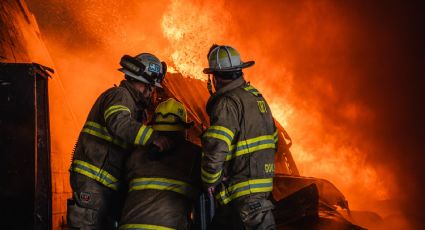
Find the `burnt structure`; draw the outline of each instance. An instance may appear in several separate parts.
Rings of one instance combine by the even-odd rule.
[[[45,67],[35,64],[0,63],[0,166],[0,188],[0,198],[2,202],[0,220],[1,226],[10,229],[18,227],[22,229],[51,229],[51,188],[50,165],[50,140],[48,94],[48,81],[49,75]]]

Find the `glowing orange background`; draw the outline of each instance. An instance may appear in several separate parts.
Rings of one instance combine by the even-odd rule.
[[[200,70],[207,65],[206,54],[212,43],[232,45],[239,50],[244,60],[256,60],[256,65],[245,72],[246,78],[262,92],[269,101],[274,115],[288,131],[294,142],[292,153],[302,175],[328,179],[341,189],[350,203],[352,209],[377,211],[384,217],[397,213],[393,200],[401,194],[396,174],[401,170],[394,159],[386,159],[384,141],[378,138],[387,130],[385,119],[369,87],[385,84],[368,73],[374,69],[375,58],[369,53],[378,51],[391,41],[391,34],[379,33],[380,37],[368,44],[370,32],[379,26],[369,24],[355,4],[324,1],[201,1],[194,0],[102,1],[87,1],[55,0],[45,1],[29,0],[30,4],[41,26],[41,30],[51,54],[62,90],[57,96],[65,97],[67,110],[71,119],[63,126],[61,120],[52,124],[52,133],[64,137],[55,144],[65,154],[59,159],[65,159],[56,170],[65,184],[63,191],[58,192],[67,197],[70,191],[66,180],[72,146],[92,104],[99,94],[123,77],[116,71],[120,57],[124,54],[134,55],[141,52],[152,52],[169,63],[171,71],[177,71],[188,77],[206,79]],[[382,203],[391,203],[390,211]],[[60,212],[55,214],[63,215],[63,203]],[[54,202],[63,202],[63,196]]]

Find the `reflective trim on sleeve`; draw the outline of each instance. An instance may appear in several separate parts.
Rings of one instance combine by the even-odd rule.
[[[123,141],[117,138],[113,138],[109,133],[106,127],[104,127],[97,123],[92,121],[87,121],[84,126],[81,132],[89,134],[97,137],[107,141],[115,144],[125,149],[129,146],[126,145],[128,144]]]
[[[255,193],[267,192],[271,192],[273,187],[273,178],[266,178],[264,179],[255,179],[237,183],[219,192],[216,196],[217,200],[221,203],[220,204],[224,205],[239,197]]]
[[[74,160],[72,163],[71,167],[71,171],[84,175],[90,178],[99,182],[109,188],[114,189],[112,190],[117,190],[118,186],[118,179],[117,179],[109,173],[108,172],[93,165],[87,162],[79,160]]]
[[[163,190],[172,191],[186,196],[190,198],[193,193],[193,190],[191,186],[187,183],[182,181],[172,179],[164,178],[137,178],[130,181],[130,187],[129,191],[140,190],[152,189],[157,190]]]
[[[269,135],[265,135],[237,142],[236,145],[232,145],[230,148],[231,152],[226,157],[226,161],[228,161],[236,157],[261,150],[268,149],[276,149],[276,136],[277,132],[273,133],[275,134]]]
[[[121,230],[121,229],[130,230],[173,230],[175,229],[163,226],[148,224],[124,224],[126,225],[122,225],[118,228]]]
[[[222,171],[222,170],[216,173],[209,173],[202,168],[201,169],[201,177],[203,182],[211,184],[215,183],[220,178]]]
[[[214,125],[209,127],[203,136],[204,137],[210,137],[218,139],[224,141],[230,147],[232,140],[233,142],[234,133],[229,129],[223,126],[218,126]]]
[[[114,106],[110,106],[104,113],[104,120],[106,121],[108,117],[109,117],[113,114],[117,112],[124,111],[126,111],[130,113],[131,115],[131,112],[129,108],[125,106],[121,105],[112,105]]]
[[[147,126],[143,125],[142,124],[137,134],[135,139],[134,144],[138,145],[142,145],[144,146],[150,138],[153,132],[153,129]]]

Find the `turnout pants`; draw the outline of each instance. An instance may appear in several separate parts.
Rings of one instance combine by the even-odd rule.
[[[221,206],[217,209],[210,226],[208,229],[218,229],[222,230],[233,229],[241,230],[245,229],[250,230],[272,230],[276,229],[274,218],[272,213],[273,205],[267,198],[270,193],[260,193],[256,194],[253,194],[241,197],[233,201],[226,205]]]
[[[101,230],[105,229],[106,230],[116,229],[117,223],[122,207],[122,197],[121,193],[112,190],[83,175],[71,172],[71,185],[73,192],[72,199],[68,199],[67,212],[67,223],[70,229],[93,230],[91,229]]]

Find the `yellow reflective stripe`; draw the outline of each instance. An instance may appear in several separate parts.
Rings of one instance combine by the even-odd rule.
[[[278,130],[276,130],[273,135],[274,137],[275,144],[279,143],[278,142]]]
[[[165,178],[161,178],[147,177],[145,178],[138,178],[131,180],[132,181],[129,183],[133,183],[145,181],[155,181],[166,182],[176,184],[178,185],[189,186],[189,184],[185,182],[178,180]]]
[[[214,126],[210,126],[207,131],[207,132],[211,130],[216,130],[221,131],[228,135],[230,139],[233,139],[234,135],[234,133],[229,129],[223,126],[213,125]]]
[[[210,137],[222,140],[222,141],[226,142],[229,147],[230,147],[231,143],[232,142],[234,137],[234,133],[229,129],[223,126],[210,126],[207,130],[204,135],[204,137]]]
[[[240,146],[252,144],[252,143],[257,142],[264,140],[274,140],[274,135],[262,135],[264,136],[260,136],[253,138],[248,139],[244,141],[241,141],[237,143],[237,147],[241,147]]]
[[[225,161],[228,161],[234,158],[233,153],[228,153],[230,154],[227,154]]]
[[[166,190],[171,191],[182,194],[183,195],[190,196],[192,188],[191,187],[188,183],[181,181],[172,179],[164,178],[137,178],[130,181],[130,187],[129,191],[140,190],[150,189],[161,190]]]
[[[113,189],[113,190],[117,190],[118,182],[118,180],[108,172],[93,165],[84,161],[78,160],[74,160],[71,167],[72,171],[73,171],[86,176],[95,180],[101,183],[107,187]]]
[[[219,201],[222,204],[226,204],[235,199],[242,196],[254,193],[267,192],[268,192],[272,191],[273,183],[273,179],[271,178],[267,178],[265,179],[256,179],[250,180],[243,182],[238,183],[224,190],[219,192],[216,196],[216,197]]]
[[[113,138],[109,133],[106,127],[104,127],[97,123],[92,121],[87,121],[84,126],[84,127],[81,132],[87,133],[94,136],[98,137],[105,140],[109,142],[111,142],[125,149],[128,147],[126,143],[121,140],[117,138]]]
[[[104,113],[104,120],[106,121],[108,117],[109,117],[113,114],[120,111],[126,111],[130,113],[131,113],[130,109],[128,107],[121,105],[112,105],[114,106],[110,106]]]
[[[212,173],[209,173],[202,168],[201,169],[201,175],[202,181],[208,183],[212,184],[216,182],[220,177],[222,172],[222,170],[219,171],[219,172],[211,174]]]
[[[150,138],[153,132],[153,129],[147,126],[143,125],[142,124],[137,134],[135,139],[134,144],[139,145],[145,145]]]
[[[120,226],[119,229],[123,229],[140,230],[173,230],[175,229],[163,226],[147,224],[125,224]]]
[[[237,142],[237,144],[235,145],[230,146],[230,150],[231,154],[226,155],[226,161],[228,161],[234,158],[235,157],[250,153],[261,150],[268,149],[275,149],[276,147],[277,135],[277,131],[272,135],[265,135],[245,140]]]
[[[143,141],[143,145],[146,145],[147,142],[150,138],[153,132],[153,129],[151,128],[149,128],[148,133],[147,132],[146,136]]]
[[[231,186],[225,190],[220,192],[217,196],[217,198],[225,204],[236,198],[240,197],[241,196],[253,193],[264,192],[268,192],[272,190],[272,178],[268,178],[264,179],[260,179],[250,180],[244,182],[238,183],[232,186]],[[260,187],[257,186],[260,185],[264,185]]]
[[[112,142],[112,137],[109,136],[93,130],[88,128],[83,128],[82,132],[90,134],[98,137],[102,139],[106,140],[110,142]]]
[[[276,148],[276,146],[273,139],[273,143],[262,144],[251,147],[247,149],[239,150],[238,149],[234,155],[235,156],[237,157],[238,156],[257,151],[267,149],[272,149]]]
[[[206,133],[202,136],[206,137],[210,137],[218,139],[224,141],[229,147],[231,144],[231,143],[228,138],[223,135],[214,133]]]
[[[106,130],[106,128],[95,122],[91,121],[88,121],[84,124],[90,126],[97,128]]]
[[[247,86],[243,88],[244,90],[249,92],[255,95],[256,96],[258,96],[260,94],[258,90],[252,86],[250,85]]]
[[[273,178],[264,178],[262,179],[254,179],[243,182],[238,183],[233,185],[228,188],[229,191],[233,191],[239,188],[249,185],[259,184],[266,183],[271,183],[273,182]]]

